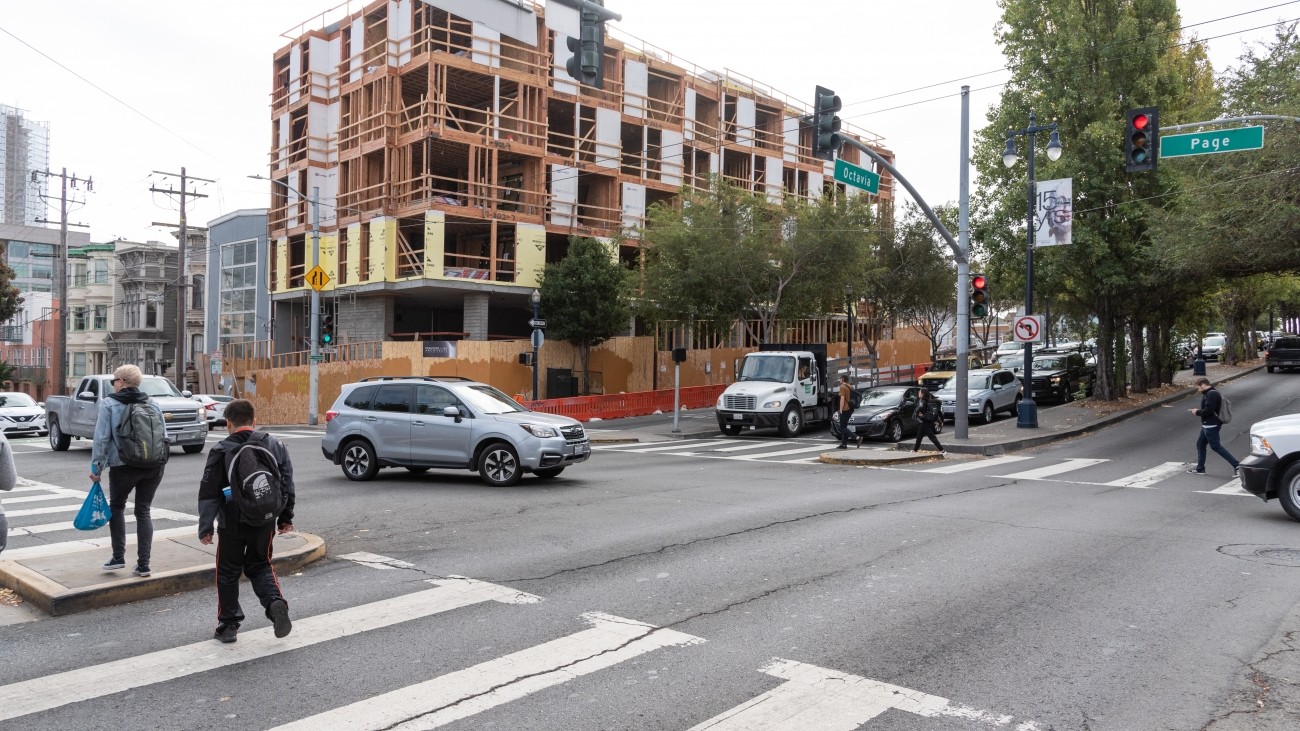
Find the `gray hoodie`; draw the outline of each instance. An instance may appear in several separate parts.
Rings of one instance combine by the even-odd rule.
[[[10,445],[6,437],[0,432],[0,491],[10,491],[15,487],[17,478],[16,469]],[[0,503],[0,553],[4,550],[7,540],[7,523],[2,503]]]

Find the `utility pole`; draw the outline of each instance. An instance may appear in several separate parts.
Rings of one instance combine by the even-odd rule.
[[[70,179],[74,190],[78,182],[85,182],[88,192],[94,191],[92,178],[79,179],[75,174],[69,176],[65,167],[57,174],[50,171],[33,171],[32,176],[57,177],[61,178],[60,215],[60,243],[56,258],[54,290],[58,304],[56,308],[58,319],[58,343],[55,362],[52,369],[55,375],[54,394],[65,395],[67,376],[67,307],[68,229],[69,225],[85,227],[85,224],[70,224],[68,220],[68,188]],[[54,223],[45,219],[38,219],[36,223]]]
[[[195,181],[212,183],[216,181],[187,176],[186,168],[182,167],[179,174],[152,171],[156,174],[180,179],[180,190],[151,187],[149,191],[180,196],[178,237],[179,243],[177,289],[177,318],[175,368],[175,379],[178,390],[185,391],[184,374],[185,368],[186,338],[187,244],[188,235],[187,220],[187,198],[207,198],[207,194],[188,191],[188,181]],[[171,226],[171,224],[158,224],[153,225]]]

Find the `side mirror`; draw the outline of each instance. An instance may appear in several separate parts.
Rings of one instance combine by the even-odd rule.
[[[41,408],[44,408],[45,404],[43,401],[41,402],[37,402],[37,406]]]
[[[188,390],[184,390],[180,393],[183,397],[188,398],[192,397],[192,392]]]
[[[462,414],[459,408],[455,406],[446,406],[442,411],[442,415],[445,417],[453,417],[458,424],[462,420]]]
[[[93,401],[95,400],[95,396],[92,392],[88,391],[84,391],[78,394],[78,399],[82,400]]]

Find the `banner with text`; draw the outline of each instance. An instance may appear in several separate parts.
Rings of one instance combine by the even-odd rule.
[[[1071,244],[1073,206],[1072,199],[1072,179],[1038,181],[1036,188],[1035,237],[1035,247],[1044,247]]]

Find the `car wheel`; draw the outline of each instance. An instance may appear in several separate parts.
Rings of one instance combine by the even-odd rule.
[[[1075,387],[1068,382],[1066,382],[1062,397],[1062,403],[1069,403],[1075,401]]]
[[[1011,416],[1018,417],[1020,405],[1023,400],[1023,396],[1017,395],[1013,403],[1009,408],[1009,413]]]
[[[205,446],[204,444],[197,444],[193,445],[184,445],[182,446],[184,454],[196,454],[202,452]]]
[[[1275,367],[1270,365],[1266,367],[1267,372],[1270,373],[1274,373],[1275,371]]]
[[[802,410],[797,403],[791,403],[783,413],[779,429],[782,436],[788,438],[797,437],[802,430],[803,420]]]
[[[1293,520],[1300,521],[1300,463],[1294,463],[1284,473],[1279,483],[1277,493],[1279,501],[1286,512]]]
[[[741,427],[737,425],[724,425],[720,428],[722,433],[727,436],[735,436],[739,435],[741,431]]]
[[[374,449],[368,442],[359,439],[348,443],[344,448],[341,463],[342,470],[348,479],[354,481],[366,481],[371,479],[377,474],[379,467]]]
[[[485,448],[480,454],[478,462],[478,470],[482,479],[490,485],[497,487],[504,487],[516,484],[520,479],[522,472],[516,451],[508,444],[503,442],[496,442]]]
[[[533,474],[539,478],[548,479],[553,478],[562,473],[565,468],[563,467],[555,467],[551,468],[546,468],[534,470]]]
[[[415,474],[421,474],[426,472],[431,468],[426,466],[408,466],[404,468],[409,472]]]
[[[982,414],[983,422],[986,424],[990,424],[994,422],[996,414],[993,406],[991,402],[986,402],[983,408]]]
[[[887,436],[890,441],[895,442],[901,441],[903,437],[903,428],[901,422],[897,420],[892,420],[888,428]]]
[[[72,438],[62,432],[57,418],[51,417],[49,424],[49,439],[52,450],[57,451],[64,451],[68,450]]]

